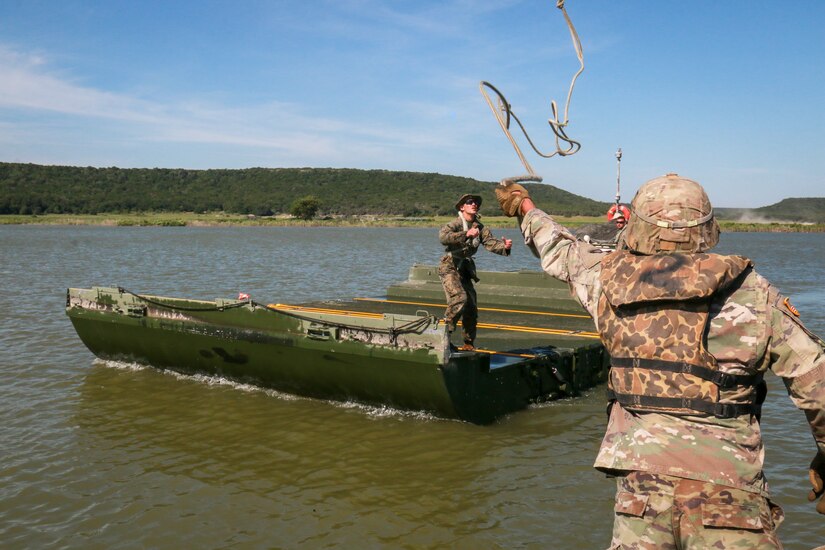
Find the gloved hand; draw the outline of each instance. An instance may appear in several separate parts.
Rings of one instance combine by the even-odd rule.
[[[529,194],[526,188],[517,183],[508,183],[506,186],[498,185],[495,190],[496,197],[505,215],[512,217],[521,214],[521,203],[524,199],[529,198]]]
[[[825,456],[820,451],[815,457],[809,467],[809,478],[813,488],[808,495],[808,500],[812,502],[819,498],[816,508],[818,513],[825,515]]]

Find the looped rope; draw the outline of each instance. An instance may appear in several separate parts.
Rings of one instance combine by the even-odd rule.
[[[138,294],[121,287],[117,287],[119,292],[132,295],[142,301],[155,306],[171,310],[193,312],[218,312],[249,305],[290,317],[322,325],[351,330],[360,330],[390,335],[393,341],[401,334],[415,333],[419,334],[433,322],[433,317],[420,317],[398,327],[390,327],[386,329],[341,323],[304,316],[281,310],[274,310],[251,300],[238,302],[221,306],[197,307],[190,307],[168,304],[154,300],[146,296]]]
[[[222,311],[242,307],[254,302],[250,301],[239,301],[235,303],[220,306],[196,307],[189,307],[177,305],[172,305],[157,301],[143,295],[138,294],[122,287],[117,287],[118,291],[123,294],[129,294],[142,301],[155,306],[171,310],[194,312],[203,312]]]
[[[321,325],[356,331],[365,331],[389,335],[394,341],[398,335],[412,333],[420,334],[432,323],[434,322],[432,317],[420,317],[398,327],[381,328],[350,324],[337,322],[310,317],[279,309],[275,309],[263,306],[268,311],[300,320],[315,323]]]
[[[583,51],[579,37],[564,7],[564,0],[557,0],[556,5],[562,12],[569,29],[580,65],[579,69],[572,78],[564,110],[564,121],[559,121],[559,110],[555,100],[551,100],[552,118],[547,120],[555,136],[556,149],[551,153],[545,153],[539,150],[533,142],[521,121],[512,110],[511,106],[503,94],[489,82],[481,81],[479,85],[480,91],[528,173],[534,178],[538,177],[532,167],[527,160],[510,132],[510,124],[511,118],[515,120],[533,150],[540,156],[544,158],[550,158],[556,155],[565,156],[572,155],[579,151],[581,147],[580,143],[570,138],[564,130],[569,121],[568,116],[570,103],[577,78],[584,71]],[[497,97],[497,106],[495,106],[486,89],[491,90]]]

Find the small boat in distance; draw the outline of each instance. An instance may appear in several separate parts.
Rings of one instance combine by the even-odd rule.
[[[385,297],[295,304],[260,304],[249,299],[208,301],[137,294],[121,288],[68,289],[66,311],[82,341],[98,358],[144,364],[188,374],[210,374],[303,396],[389,406],[485,425],[536,402],[574,396],[606,379],[608,359],[589,318],[569,294],[566,286],[539,272],[479,272],[480,321],[477,341],[484,347],[470,352],[454,350],[442,319],[444,295],[434,266],[414,265],[407,281],[390,286]]]

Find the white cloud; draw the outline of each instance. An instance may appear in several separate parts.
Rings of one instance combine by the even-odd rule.
[[[104,120],[120,125],[122,131],[146,142],[156,141],[197,144],[213,144],[277,150],[285,154],[293,154],[322,164],[331,160],[347,162],[341,152],[379,156],[382,149],[425,144],[435,141],[427,131],[420,133],[390,128],[375,121],[348,120],[303,115],[303,106],[274,101],[263,104],[240,107],[232,107],[196,99],[181,103],[167,103],[88,87],[50,71],[44,57],[24,54],[0,45],[0,73],[5,76],[0,82],[0,108],[18,112],[61,114],[91,120]],[[3,122],[8,127],[15,123]]]
[[[151,122],[158,119],[151,104],[134,99],[77,85],[47,72],[45,59],[41,56],[23,54],[0,46],[0,74],[5,75],[0,84],[0,107],[15,109],[26,109],[57,112],[70,115],[95,116],[140,122]]]

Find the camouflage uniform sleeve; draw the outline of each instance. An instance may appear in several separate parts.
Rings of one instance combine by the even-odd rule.
[[[510,256],[510,250],[505,248],[505,244],[503,239],[495,238],[492,233],[487,227],[483,227],[481,231],[481,244],[489,251],[501,255]]]
[[[536,208],[527,213],[521,220],[521,230],[526,244],[539,259],[543,270],[550,275],[569,284],[571,293],[582,305],[595,320],[597,311],[598,299],[601,289],[599,274],[601,270],[601,261],[606,254],[598,248],[582,241],[578,241],[568,229],[554,221],[551,216]]]
[[[805,413],[820,452],[825,455],[825,355],[824,342],[805,327],[798,318],[798,312],[779,294],[771,286],[772,296],[771,326],[773,333],[770,353],[771,369],[782,378],[787,388],[789,395],[795,406]]]
[[[439,232],[439,240],[441,244],[446,246],[453,245],[460,245],[465,243],[466,239],[466,233],[463,229],[463,225],[459,226],[456,220],[443,226],[442,227]]]

